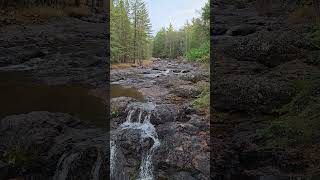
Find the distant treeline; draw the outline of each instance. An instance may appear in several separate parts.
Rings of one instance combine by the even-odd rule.
[[[210,5],[208,1],[201,11],[201,17],[197,18],[193,18],[191,22],[186,22],[182,28],[178,30],[174,30],[173,26],[170,24],[168,28],[164,27],[159,31],[157,33],[153,40],[153,57],[168,58],[172,58],[185,57],[189,60],[194,61],[208,62],[210,58]]]
[[[99,7],[103,7],[107,5],[108,1],[109,0],[0,0],[0,8],[2,9],[6,9],[10,7],[13,8],[30,7],[37,6],[41,6],[60,7],[73,6],[78,7],[84,5],[89,6],[93,8]]]

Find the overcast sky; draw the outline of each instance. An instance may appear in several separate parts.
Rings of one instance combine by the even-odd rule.
[[[181,28],[185,23],[187,20],[191,20],[194,17],[199,17],[200,13],[199,12],[208,0],[145,0],[147,4],[147,6],[149,13],[152,26],[153,34],[154,35],[163,27],[168,27],[169,24],[172,23],[174,28],[177,29]]]

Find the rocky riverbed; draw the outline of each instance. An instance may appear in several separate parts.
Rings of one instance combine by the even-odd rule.
[[[139,131],[135,128],[119,131],[117,128],[125,122],[131,109],[147,103],[151,103],[155,106],[151,113],[150,121],[156,132],[160,145],[155,151],[152,161],[153,165],[153,179],[210,179],[210,175],[209,122],[209,115],[194,109],[191,103],[201,92],[199,87],[204,84],[209,84],[209,74],[205,69],[196,64],[192,64],[187,62],[179,62],[176,60],[156,60],[149,68],[137,67],[133,67],[128,69],[111,71],[111,83],[120,85],[124,87],[133,87],[143,95],[144,99],[139,101],[131,97],[119,97],[111,99],[111,110],[112,114],[111,125],[111,141],[115,142],[117,146],[117,152],[122,153],[126,160],[121,162],[121,167],[126,173],[122,176],[117,176],[123,178],[123,176],[139,177],[140,167],[144,150],[149,149],[154,142],[151,140],[151,146],[140,142],[141,136]],[[142,119],[138,112],[129,117],[133,119]]]
[[[313,175],[319,172],[320,158],[314,155],[318,153],[319,141],[313,139],[311,144],[306,141],[289,146],[283,145],[289,141],[294,141],[294,136],[288,137],[291,129],[300,129],[292,134],[299,134],[302,125],[294,126],[297,121],[303,124],[310,124],[307,131],[314,132],[311,127],[317,126],[317,122],[309,121],[309,116],[302,116],[301,112],[306,111],[316,119],[320,119],[319,113],[309,109],[313,102],[307,100],[309,96],[318,99],[319,95],[312,95],[311,91],[305,90],[309,93],[301,94],[301,90],[310,85],[315,89],[320,87],[315,83],[307,83],[311,81],[319,82],[319,64],[313,63],[312,54],[320,52],[306,37],[308,33],[312,31],[311,25],[306,22],[294,23],[290,21],[289,9],[294,7],[294,3],[282,6],[280,1],[273,1],[272,13],[268,16],[259,16],[255,7],[255,2],[243,1],[232,2],[216,0],[213,4],[212,40],[214,45],[212,49],[214,54],[212,81],[213,105],[214,111],[211,118],[211,135],[212,179],[226,179],[231,178],[240,179],[239,175],[243,175],[245,180],[251,177],[275,179],[305,175]],[[280,110],[289,102],[291,107],[298,107],[284,112]],[[286,124],[284,127],[277,125],[277,121]]]
[[[26,179],[107,179],[109,175],[109,152],[107,147],[109,143],[108,122],[106,118],[106,94],[102,92],[108,84],[107,51],[106,17],[102,15],[95,15],[87,18],[73,18],[67,17],[51,18],[42,23],[20,25],[22,24],[2,26],[0,30],[0,53],[1,91],[2,95],[0,129],[0,179],[24,177]]]
[[[109,100],[105,96],[108,80],[108,72],[106,65],[108,55],[106,49],[107,35],[105,29],[105,17],[98,15],[88,18],[73,18],[67,17],[53,18],[40,24],[2,26],[0,36],[0,73],[4,75],[1,79],[2,87],[6,89],[4,97],[8,103],[12,97],[17,102],[25,102],[25,105],[9,106],[10,113],[1,113],[0,130],[0,165],[1,177],[41,179],[109,179],[109,143],[108,120],[103,123],[100,117],[87,118],[88,113],[99,114],[103,113],[100,107],[107,105]],[[125,122],[130,108],[149,102],[154,104],[155,108],[150,115],[150,122],[155,129],[160,145],[155,147],[152,156],[152,172],[154,179],[209,179],[209,114],[194,109],[191,103],[201,92],[200,87],[209,82],[209,73],[199,65],[173,60],[160,60],[153,62],[150,68],[134,67],[127,69],[111,71],[111,119],[110,124],[112,132]],[[119,133],[116,139],[126,158],[122,165],[127,176],[137,177],[137,168],[141,161],[141,153],[143,149],[152,147],[155,143],[149,138],[143,143],[138,142],[141,131],[129,130],[124,133]],[[29,99],[20,100],[16,93],[32,93]],[[72,103],[75,99],[79,103],[67,104],[67,97],[71,97]],[[16,87],[23,87],[20,92],[12,90]],[[85,115],[81,108],[89,109]],[[65,112],[66,107],[73,107]],[[89,104],[81,105],[84,101]],[[14,107],[22,108],[17,111]],[[40,93],[38,98],[36,93]]]

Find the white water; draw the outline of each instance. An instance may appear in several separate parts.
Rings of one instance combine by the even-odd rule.
[[[139,176],[138,180],[152,180],[154,179],[153,174],[153,165],[152,160],[155,150],[157,150],[160,145],[160,142],[155,128],[150,121],[152,110],[156,107],[152,104],[145,104],[145,106],[136,108],[137,109],[130,110],[127,116],[126,122],[120,125],[119,130],[130,129],[140,130],[141,131],[141,135],[140,139],[141,143],[144,139],[149,138],[153,139],[153,144],[151,148],[143,153],[141,162]],[[111,156],[110,160],[111,170],[111,175],[114,172],[116,164],[117,149],[116,144],[112,141],[110,145],[111,149]],[[139,112],[138,119],[136,122],[133,122],[132,117],[137,111]],[[144,118],[142,123],[142,116],[145,111],[147,114]]]

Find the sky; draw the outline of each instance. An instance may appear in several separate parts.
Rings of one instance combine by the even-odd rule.
[[[185,23],[188,19],[189,21],[194,17],[200,17],[200,13],[199,12],[208,0],[145,0],[148,9],[151,22],[152,26],[152,34],[154,35],[163,27],[168,27],[170,23],[171,22],[173,26],[176,30],[180,29]]]

